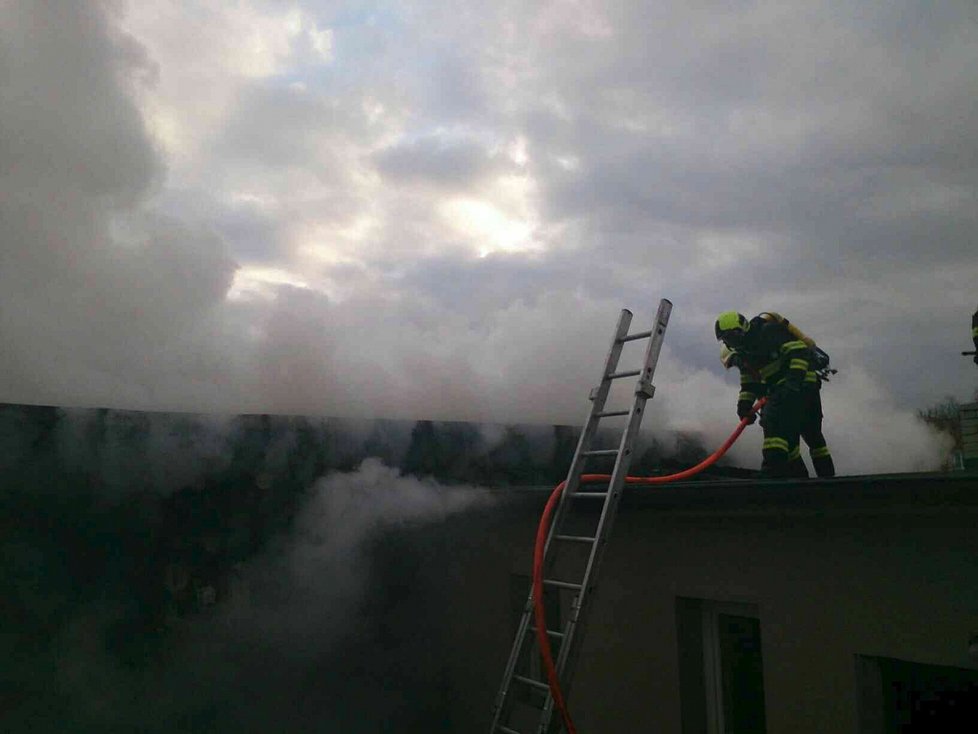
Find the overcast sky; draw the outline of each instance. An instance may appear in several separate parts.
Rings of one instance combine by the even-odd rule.
[[[12,402],[229,412],[251,411],[581,423],[620,308],[633,309],[636,329],[648,327],[660,297],[676,304],[657,380],[657,425],[704,429],[720,438],[732,428],[737,386],[721,369],[711,326],[719,310],[779,310],[829,351],[841,373],[825,394],[829,441],[870,441],[881,463],[922,443],[911,413],[949,393],[966,400],[978,382],[978,370],[958,352],[970,348],[970,315],[978,304],[978,4],[965,2],[666,2],[658,1],[470,2],[264,2],[0,0],[0,399]]]

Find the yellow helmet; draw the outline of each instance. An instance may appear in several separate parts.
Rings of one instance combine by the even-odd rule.
[[[734,346],[743,339],[743,335],[749,330],[749,323],[745,316],[735,311],[727,311],[720,314],[717,318],[715,324],[715,335],[717,340],[721,340],[729,346]]]

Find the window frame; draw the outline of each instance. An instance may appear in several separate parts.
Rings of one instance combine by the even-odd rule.
[[[683,715],[682,730],[685,734],[725,734],[724,688],[720,622],[720,616],[730,616],[756,620],[759,632],[761,620],[757,604],[683,597],[676,597],[677,621],[677,639],[679,646],[679,673]],[[766,703],[764,699],[763,672],[763,647],[759,649],[761,667],[761,693],[766,723]],[[762,633],[757,640],[760,644],[763,639]]]

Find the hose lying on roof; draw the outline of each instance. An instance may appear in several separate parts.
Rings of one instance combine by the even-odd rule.
[[[548,636],[543,603],[543,571],[544,551],[549,530],[551,514],[566,484],[566,480],[556,486],[546,504],[539,523],[534,548],[532,583],[536,633],[542,661],[555,707],[559,710],[567,734],[576,734],[576,729],[572,721],[559,685]],[[626,477],[625,483],[642,485],[661,484],[683,480],[699,473],[713,464],[726,453],[748,425],[748,420],[766,403],[766,398],[762,398],[752,408],[750,415],[743,418],[728,439],[711,455],[695,466],[671,475],[652,477]],[[611,480],[611,474],[581,474],[580,484],[604,482]]]

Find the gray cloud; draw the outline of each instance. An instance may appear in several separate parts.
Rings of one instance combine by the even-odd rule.
[[[445,141],[429,138],[385,149],[375,156],[376,169],[395,183],[426,183],[464,190],[480,177],[491,174],[494,168],[497,175],[515,167],[494,165],[492,159],[476,141]]]
[[[6,3],[0,60],[6,71],[0,98],[3,108],[0,126],[4,203],[25,205],[48,204],[55,212],[90,202],[95,196],[114,204],[127,204],[140,196],[160,173],[160,162],[144,136],[142,116],[125,92],[133,86],[151,80],[155,71],[142,46],[109,24],[105,4],[74,4],[68,8],[55,8],[46,4]],[[45,194],[71,192],[71,201],[45,201]]]
[[[233,170],[253,165],[259,168],[285,168],[299,166],[329,180],[346,173],[341,157],[344,146],[357,142],[358,132],[366,126],[365,116],[353,106],[339,105],[336,99],[307,93],[302,88],[255,84],[244,88],[231,111],[224,127],[219,130],[215,142],[215,157],[218,163],[226,162]]]
[[[210,191],[195,189],[166,189],[155,200],[156,210],[165,217],[182,222],[182,226],[202,230],[210,230],[225,243],[237,260],[252,262],[272,262],[287,252],[288,223],[282,221],[277,212],[269,211],[256,202],[244,200],[223,200]]]
[[[855,256],[870,249],[894,248],[893,235],[922,213],[906,210],[907,199],[925,203],[940,186],[952,188],[935,213],[945,224],[955,217],[973,221],[974,170],[962,181],[961,161],[974,161],[975,110],[961,101],[974,96],[974,80],[958,71],[974,62],[974,48],[960,28],[961,16],[908,27],[899,6],[871,6],[865,19],[845,6],[800,6],[775,10],[758,7],[729,11],[674,7],[650,18],[645,4],[609,5],[616,32],[603,43],[588,40],[589,54],[563,40],[539,52],[559,60],[547,65],[544,84],[561,105],[536,104],[532,140],[555,154],[577,152],[585,172],[556,191],[563,212],[604,211],[628,221],[642,216],[684,224],[790,233],[799,241],[834,243]],[[917,232],[896,250],[902,255],[920,240]],[[889,211],[884,219],[866,205],[874,200]],[[899,21],[899,35],[886,36],[882,29]]]

